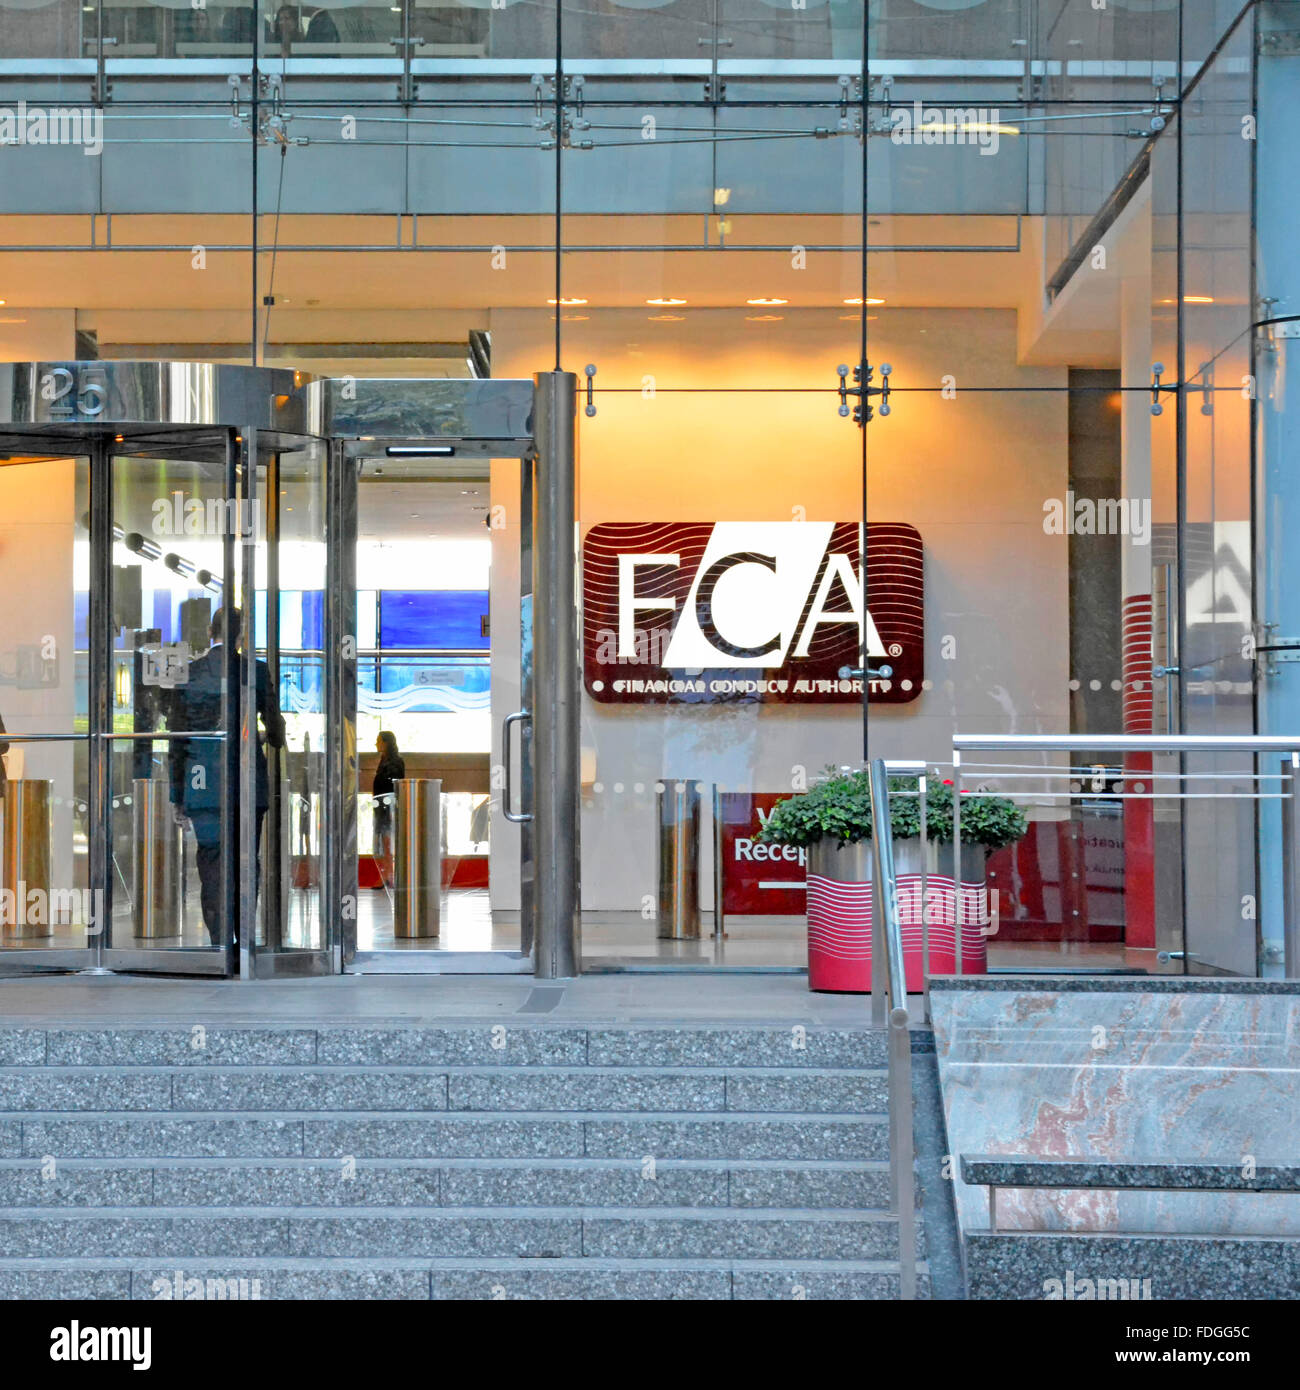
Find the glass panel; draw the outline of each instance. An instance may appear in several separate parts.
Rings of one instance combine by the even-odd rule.
[[[265,748],[271,780],[268,813],[262,836],[268,886],[261,897],[258,951],[322,950],[331,943],[330,915],[321,911],[327,741],[334,733],[325,705],[326,531],[324,445],[314,446],[281,454],[266,474],[266,487],[279,489],[265,500],[275,515],[274,572],[265,591],[259,593],[256,629],[259,658],[267,663],[265,681],[285,724],[284,748]]]
[[[1218,52],[1185,103],[1182,115],[1182,317],[1185,366],[1184,647],[1185,730],[1189,733],[1251,733],[1255,715],[1252,513],[1252,225],[1253,174],[1248,135],[1253,104],[1252,26],[1242,24]],[[1221,795],[1189,801],[1185,817],[1188,969],[1193,973],[1256,974],[1258,915],[1243,906],[1257,901],[1255,826],[1275,820],[1275,803],[1252,802],[1253,759],[1239,756],[1187,760],[1189,771],[1215,774],[1215,781],[1194,789]],[[1280,902],[1268,903],[1280,945]],[[1274,859],[1266,883],[1281,883],[1280,860]],[[1233,801],[1222,796],[1229,789],[1243,794]]]
[[[763,817],[825,765],[861,759],[861,435],[839,411],[837,366],[859,360],[861,327],[863,152],[854,127],[861,110],[862,7],[837,3],[797,7],[731,0],[719,6],[613,7],[595,20],[573,19],[586,53],[662,53],[693,62],[688,81],[600,85],[601,106],[578,111],[591,147],[564,152],[562,361],[576,372],[592,370],[593,404],[582,417],[579,522],[583,583],[582,855],[584,961],[803,969],[807,961],[803,857],[756,843]],[[549,322],[536,314],[520,315],[511,359],[521,364],[543,357]],[[842,74],[798,64],[844,58]],[[597,51],[597,24],[615,36]]]
[[[497,864],[490,804],[495,786],[491,770],[495,678],[504,653],[514,652],[514,671],[518,670],[519,558],[519,463],[458,457],[454,459],[363,459],[358,488],[358,744],[360,757],[358,949],[519,950],[518,905],[498,914],[499,876],[518,882],[518,866]]]
[[[229,934],[233,906],[225,900],[225,873],[235,851],[225,832],[227,704],[219,619],[228,592],[227,545],[243,529],[238,510],[227,502],[223,444],[216,436],[193,444],[186,458],[120,456],[112,458],[113,585],[112,646],[112,844],[113,916],[110,946],[165,950],[221,947]]]
[[[1279,3],[1260,6],[1256,85],[1258,110],[1262,117],[1256,145],[1256,227],[1254,241],[1258,319],[1271,322],[1260,329],[1255,348],[1257,432],[1256,553],[1258,557],[1257,638],[1263,647],[1293,641],[1300,633],[1300,587],[1295,583],[1294,538],[1300,525],[1300,470],[1296,466],[1296,410],[1288,411],[1287,374],[1295,324],[1289,320],[1300,292],[1294,248],[1297,184],[1285,172],[1294,157],[1286,120],[1267,119],[1269,114],[1287,110],[1293,99],[1295,10],[1292,5]],[[1300,666],[1284,651],[1262,652],[1256,666],[1260,732],[1278,734],[1300,727]],[[1265,885],[1279,882],[1282,849],[1280,817],[1271,814],[1261,817],[1261,927],[1264,973],[1278,973],[1282,922],[1276,901],[1271,901]]]
[[[1182,587],[1179,530],[1183,485],[1180,449],[1181,415],[1177,395],[1166,389],[1152,402],[1145,430],[1135,418],[1125,444],[1140,454],[1144,442],[1149,450],[1153,532],[1149,566],[1138,571],[1149,580],[1147,606],[1142,603],[1143,584],[1132,585],[1128,621],[1130,668],[1139,676],[1141,661],[1135,652],[1148,649],[1151,677],[1149,708],[1142,700],[1142,690],[1133,688],[1125,725],[1132,732],[1174,733],[1183,731],[1181,652]],[[1180,380],[1183,359],[1180,338],[1181,229],[1178,222],[1181,124],[1175,116],[1152,148],[1150,170],[1150,241],[1149,310],[1131,317],[1126,308],[1126,332],[1132,348],[1125,361],[1125,384],[1134,392],[1143,381],[1150,385],[1158,366],[1162,385]],[[1160,951],[1179,954],[1184,950],[1183,801],[1167,798],[1154,802],[1149,814],[1138,804],[1127,808],[1131,820],[1148,816],[1151,842],[1149,933]],[[1177,756],[1134,757],[1126,764],[1135,775],[1151,770],[1172,778],[1183,765]],[[1149,324],[1149,353],[1142,335],[1143,321]],[[1174,965],[1182,965],[1181,957],[1170,956]]]
[[[0,950],[85,946],[103,925],[102,905],[90,897],[88,872],[87,623],[89,602],[88,465],[84,458],[31,458],[19,456],[0,459],[0,632]]]
[[[4,37],[4,58],[43,58],[76,59],[93,50],[95,32],[93,14],[86,13],[82,0],[52,0],[42,5],[32,5],[29,0],[5,0],[0,6],[0,32]],[[85,21],[85,32],[89,46],[83,46],[83,16]]]

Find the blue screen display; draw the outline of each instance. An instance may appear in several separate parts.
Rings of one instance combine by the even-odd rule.
[[[488,650],[489,638],[484,634],[485,620],[489,611],[488,591],[385,591],[380,592],[380,644],[381,649],[404,648],[428,648],[444,650]]]

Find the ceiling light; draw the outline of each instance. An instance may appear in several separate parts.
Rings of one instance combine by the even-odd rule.
[[[864,300],[862,297],[844,298],[843,303],[848,306],[877,305],[881,305],[885,302],[882,298],[876,297],[868,297]]]
[[[650,306],[662,307],[679,306],[684,305],[688,302],[684,298],[668,297],[658,297],[645,300],[646,304]]]
[[[785,305],[789,303],[788,299],[771,297],[758,297],[747,299],[746,303],[751,306],[776,306]]]
[[[714,202],[715,206],[725,206],[729,201],[731,194],[731,189],[724,187],[717,187],[714,191]]]
[[[579,297],[563,297],[559,299],[551,298],[547,299],[547,304],[553,306],[578,306],[587,304],[589,300]]]

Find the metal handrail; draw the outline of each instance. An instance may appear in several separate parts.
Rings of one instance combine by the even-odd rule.
[[[1290,735],[1150,735],[1100,734],[1034,735],[953,735],[954,799],[953,874],[960,902],[961,864],[960,809],[963,753],[976,751],[1169,753],[1186,754],[1239,753],[1283,754],[1279,767],[1282,826],[1282,877],[1284,976],[1289,979],[1300,978],[1300,734]],[[957,974],[962,973],[960,920],[957,929]],[[1149,799],[1166,799],[1153,791]],[[1188,799],[1171,793],[1170,799]],[[1207,799],[1209,794],[1199,794],[1196,799]],[[1258,794],[1250,799],[1265,799]]]
[[[889,804],[888,768],[884,759],[870,761],[873,874],[872,1018],[876,1026],[886,1021],[886,989],[888,996],[888,1104],[890,1140],[891,1213],[897,1220],[901,1299],[911,1300],[916,1298],[916,1237],[911,1046],[903,950]]]
[[[1266,735],[1166,735],[1088,734],[1046,735],[953,735],[953,747],[956,754],[967,751],[1085,751],[1210,753],[1217,752],[1291,752],[1300,749],[1300,733],[1288,736]]]

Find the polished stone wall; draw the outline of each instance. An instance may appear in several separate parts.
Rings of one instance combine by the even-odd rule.
[[[981,981],[933,981],[931,1003],[949,1146],[956,1169],[963,1154],[1177,1163],[1218,1162],[1248,1167],[1294,1163],[1300,1152],[1300,984],[1277,982],[1132,978],[988,979]],[[998,1192],[998,1229],[1018,1231],[1300,1236],[1300,1194],[1191,1191],[1114,1191],[1023,1189]],[[987,1189],[963,1183],[954,1173],[956,1206],[963,1235],[989,1229]],[[1190,1170],[1179,1181],[1209,1184],[1214,1176]]]

